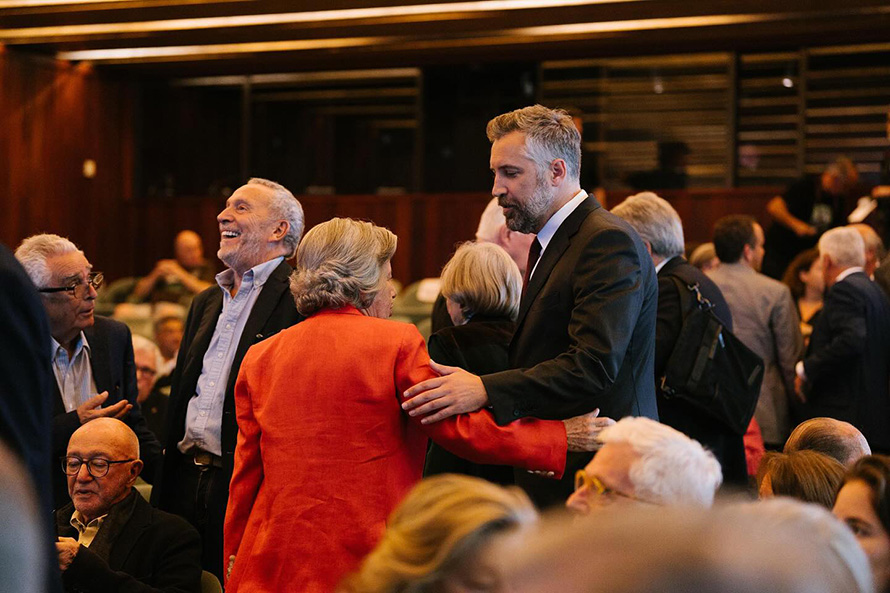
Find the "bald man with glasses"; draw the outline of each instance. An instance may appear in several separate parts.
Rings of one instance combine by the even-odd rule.
[[[161,445],[147,426],[137,403],[137,384],[130,330],[123,324],[94,314],[96,292],[103,280],[102,274],[94,270],[82,251],[68,239],[53,234],[42,234],[27,238],[16,250],[15,255],[37,288],[49,322],[54,395],[53,402],[52,452],[55,459],[64,455],[70,437],[80,426],[97,418],[119,418],[132,428],[138,437],[142,460],[145,464],[144,478],[151,483],[161,458]],[[54,472],[54,507],[58,508],[67,502],[66,486],[61,476]]]
[[[152,508],[133,487],[143,465],[139,458],[139,441],[131,429],[121,421],[110,418],[100,418],[86,424],[74,432],[61,463],[61,473],[66,477],[70,503],[55,513],[56,523],[58,564],[66,591],[139,592],[200,592],[201,570],[200,564],[201,550],[200,537],[195,529],[180,517]]]

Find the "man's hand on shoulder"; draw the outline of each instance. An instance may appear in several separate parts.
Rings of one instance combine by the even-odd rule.
[[[63,572],[67,570],[76,556],[80,546],[78,542],[74,539],[69,537],[59,537],[56,543],[56,547],[58,554],[59,571]]]
[[[430,361],[431,368],[441,375],[436,378],[427,380],[413,386],[404,393],[406,400],[401,406],[411,417],[426,416],[420,420],[422,424],[430,424],[458,414],[472,412],[480,409],[488,403],[487,394],[481,378],[457,367],[450,367]]]
[[[584,415],[571,418],[563,421],[566,429],[568,450],[572,452],[589,452],[598,450],[602,445],[599,436],[601,430],[616,423],[613,419],[605,417],[598,417],[600,409],[596,408],[593,412]]]

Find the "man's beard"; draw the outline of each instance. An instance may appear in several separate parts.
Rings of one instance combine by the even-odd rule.
[[[544,218],[552,202],[553,194],[549,187],[538,177],[535,189],[527,204],[509,203],[503,203],[499,200],[500,206],[506,205],[510,207],[509,213],[505,212],[507,228],[516,232],[533,234],[537,233],[546,222]]]

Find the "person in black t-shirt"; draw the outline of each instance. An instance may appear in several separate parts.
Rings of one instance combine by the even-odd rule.
[[[848,193],[857,183],[858,175],[855,165],[848,158],[840,158],[827,166],[820,176],[807,176],[791,184],[782,196],[776,196],[766,205],[773,222],[766,234],[765,254],[761,272],[775,279],[781,279],[790,261],[800,252],[816,245],[819,236],[827,230],[845,224],[846,207],[845,200]]]

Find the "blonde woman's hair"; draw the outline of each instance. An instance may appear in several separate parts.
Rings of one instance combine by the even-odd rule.
[[[359,570],[344,583],[343,591],[351,593],[424,593],[436,590],[466,558],[474,557],[493,535],[537,522],[537,514],[533,505],[524,492],[516,488],[503,488],[478,478],[444,473],[419,482],[389,518],[387,530],[378,546],[366,557]]]
[[[378,292],[384,287],[387,279],[383,277],[383,265],[393,257],[398,240],[390,230],[372,224],[347,218],[335,218],[318,225],[307,232],[296,252],[296,268],[290,278],[290,287],[298,312],[307,316],[324,309],[332,309],[350,305],[363,309],[370,306]]]
[[[442,271],[442,294],[460,306],[464,318],[468,319],[477,314],[508,317],[514,321],[518,315],[522,282],[520,273],[516,264],[503,248],[491,243],[466,243],[461,245]]]

